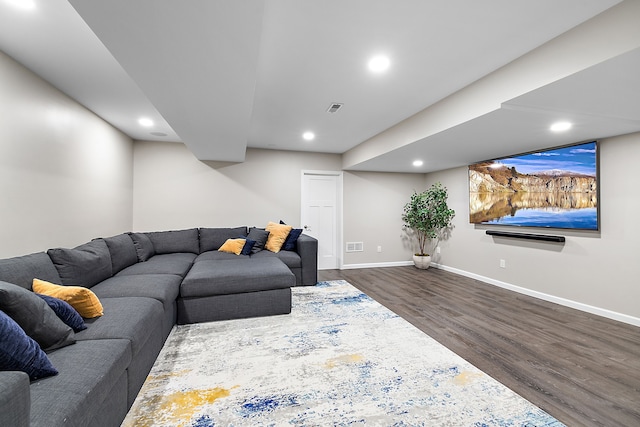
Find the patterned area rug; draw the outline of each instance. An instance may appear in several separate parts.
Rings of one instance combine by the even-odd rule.
[[[175,327],[123,425],[128,427],[159,426],[334,426],[357,425],[392,426],[563,426],[560,422],[473,366],[401,318],[344,281],[320,282],[316,287],[293,287],[293,309],[290,315],[216,322]]]

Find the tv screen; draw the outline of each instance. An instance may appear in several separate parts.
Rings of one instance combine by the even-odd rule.
[[[592,141],[476,163],[469,166],[470,222],[474,224],[491,224],[511,226],[538,227],[585,230],[599,230],[598,190],[599,186],[598,169],[598,141]]]

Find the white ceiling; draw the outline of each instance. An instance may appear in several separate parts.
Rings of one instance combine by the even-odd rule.
[[[269,0],[259,1],[215,0],[132,0],[34,0],[37,6],[32,11],[16,10],[5,0],[0,0],[0,49],[136,140],[181,141],[201,160],[242,161],[247,147],[332,153],[346,153],[398,123],[431,106],[620,2],[617,0],[356,0]],[[351,170],[412,171],[410,161],[419,157],[426,161],[420,172],[438,170],[532,149],[631,132],[640,131],[640,97],[628,95],[640,91],[640,49],[504,101],[493,111],[437,133],[402,145],[346,166]],[[579,125],[576,132],[564,137],[550,136],[546,129],[559,112]],[[390,57],[390,70],[374,76],[365,68],[369,57],[382,52]],[[136,121],[143,115],[155,121],[154,128],[141,128]],[[335,115],[325,111],[334,101],[345,104]],[[300,137],[305,130],[315,131],[316,138],[309,143]]]

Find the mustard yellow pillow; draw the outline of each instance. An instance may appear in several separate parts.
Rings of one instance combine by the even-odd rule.
[[[54,284],[38,279],[34,279],[32,287],[34,292],[63,300],[73,307],[83,318],[94,318],[104,315],[103,306],[95,294],[87,288],[76,286],[63,286]]]
[[[286,239],[293,227],[289,225],[282,224],[278,224],[273,222],[269,222],[265,229],[265,230],[270,232],[267,241],[265,245],[265,249],[269,250],[276,253],[280,251]]]
[[[223,245],[218,249],[218,251],[236,254],[236,255],[240,255],[245,244],[246,240],[241,238],[235,239],[227,239]]]

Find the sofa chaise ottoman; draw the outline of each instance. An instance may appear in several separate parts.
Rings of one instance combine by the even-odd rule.
[[[182,283],[178,300],[178,324],[195,323],[227,319],[231,319],[291,313],[291,287],[295,286],[296,278],[286,265],[276,258],[251,259],[214,261],[208,260],[196,261]]]

